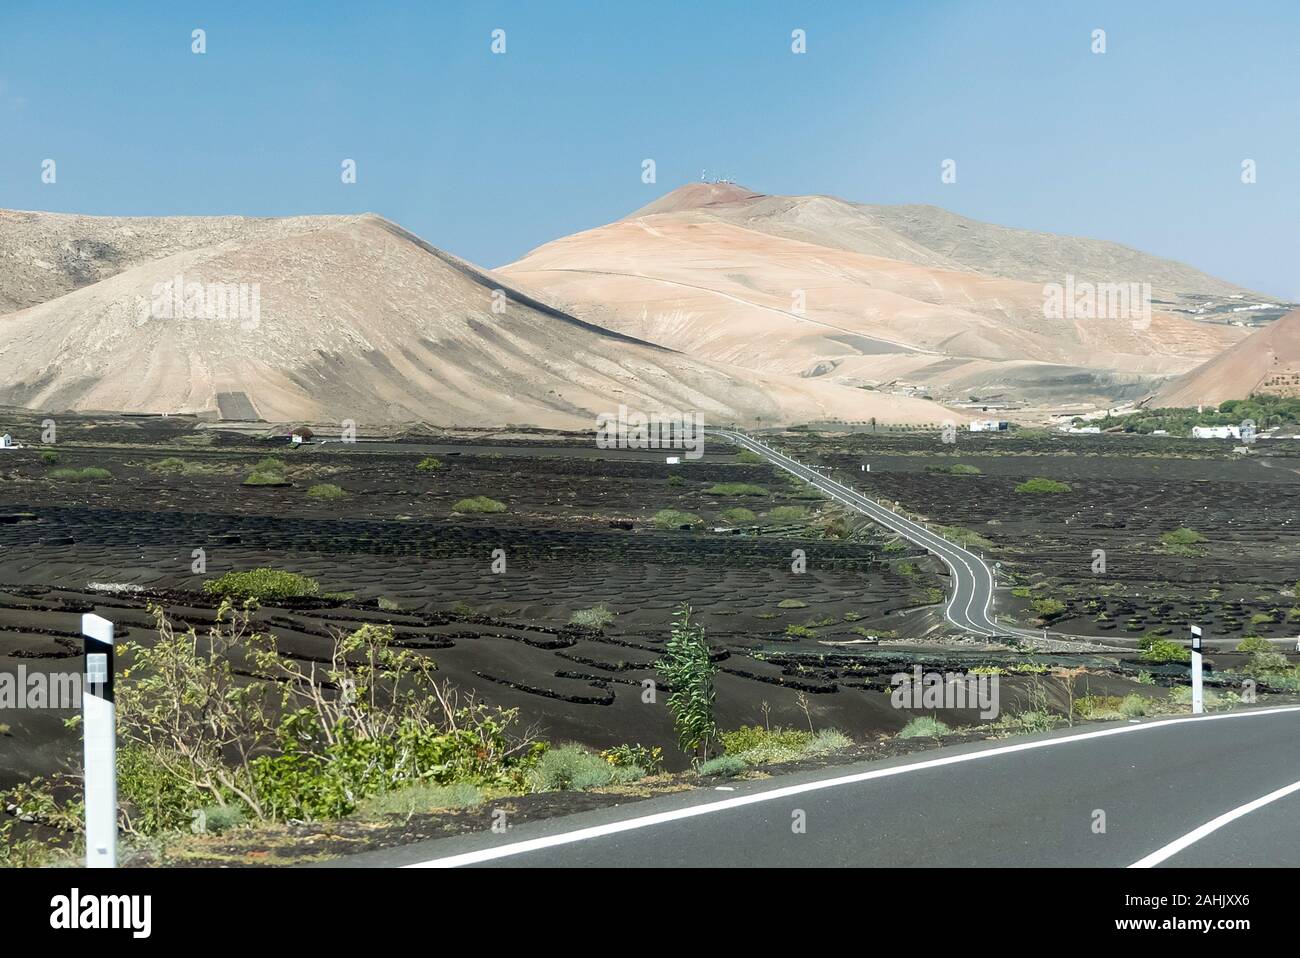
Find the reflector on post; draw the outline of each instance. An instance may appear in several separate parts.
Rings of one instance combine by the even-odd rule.
[[[86,864],[88,868],[116,867],[117,813],[115,755],[114,652],[114,628],[111,622],[95,614],[84,614],[82,620],[85,659],[84,668],[85,687],[82,698],[83,710],[85,811],[86,819]]]

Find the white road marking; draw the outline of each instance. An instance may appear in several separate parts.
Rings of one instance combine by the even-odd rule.
[[[1133,868],[1152,868],[1222,827],[1258,809],[1300,790],[1300,780],[1223,814],[1139,860],[1128,867]]]
[[[929,769],[970,762],[1020,752],[1168,727],[1186,723],[1239,719],[1300,711],[1300,705],[1172,719],[1135,725],[1128,725],[1054,738],[1019,743],[820,780],[644,816],[411,864],[407,868],[444,868],[471,865],[715,813],[745,806],[787,798],[796,795]]]

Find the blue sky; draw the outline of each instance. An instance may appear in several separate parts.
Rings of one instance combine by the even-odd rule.
[[[486,266],[502,265],[551,238],[611,221],[709,168],[765,193],[827,193],[862,202],[923,202],[1008,225],[1110,239],[1175,258],[1277,297],[1300,299],[1300,7],[1294,0],[1081,3],[1052,0],[776,3],[757,0],[422,2],[137,2],[0,0],[0,207],[126,215],[380,212],[434,243]],[[357,160],[358,183],[340,183],[340,162]],[[790,53],[790,32],[807,30],[807,54]],[[207,30],[207,54],[190,53],[194,28]],[[41,183],[41,161],[57,160],[57,184]],[[957,160],[957,183],[940,183],[940,163]],[[657,161],[657,184],[640,182],[645,157]],[[491,54],[490,33],[505,29],[507,53]],[[1090,34],[1106,29],[1107,53],[1092,54]],[[1258,182],[1242,185],[1241,163],[1256,161]]]

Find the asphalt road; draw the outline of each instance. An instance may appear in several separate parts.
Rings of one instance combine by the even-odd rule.
[[[1019,634],[1038,635],[1022,629],[1000,625],[991,611],[995,586],[992,569],[979,555],[932,532],[923,525],[896,513],[853,489],[742,433],[726,430],[715,430],[716,434],[761,456],[778,467],[799,477],[840,503],[863,514],[937,556],[951,571],[952,589],[945,607],[945,616],[953,625],[972,634],[985,637]]]
[[[848,765],[760,781],[737,782],[731,791],[704,789],[547,821],[519,824],[498,835],[490,831],[358,855],[336,863],[346,866],[454,867],[476,865],[547,867],[964,866],[1174,867],[1179,866],[1300,866],[1300,705],[1172,719],[1112,724],[933,750],[903,759]],[[490,804],[481,810],[486,822],[493,813]]]

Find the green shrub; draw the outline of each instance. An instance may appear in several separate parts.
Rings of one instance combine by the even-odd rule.
[[[1041,477],[1034,477],[1016,486],[1015,491],[1019,493],[1031,493],[1035,494],[1071,492],[1072,488],[1069,484]]]
[[[485,496],[479,495],[469,498],[461,499],[454,504],[453,511],[460,513],[500,513],[506,511],[505,504]]]
[[[676,487],[684,485],[686,480],[680,475],[675,473],[670,475],[667,481],[668,485]]]
[[[806,608],[808,604],[798,599],[790,598],[781,600],[778,604],[778,608],[787,609],[791,609]]]
[[[171,473],[185,473],[187,466],[185,460],[175,457],[168,457],[149,465],[151,471]]]
[[[895,571],[906,577],[914,577],[917,573],[917,567],[911,562],[904,561],[897,563],[894,567]]]
[[[796,624],[791,624],[787,626],[785,634],[789,637],[796,638],[816,638],[816,633],[810,628],[804,625]]]
[[[730,778],[741,774],[745,771],[746,765],[742,759],[731,755],[723,755],[701,763],[698,768],[698,775],[703,776],[712,776]]]
[[[778,727],[769,729],[759,726],[744,726],[733,731],[723,732],[720,736],[726,755],[741,759],[745,765],[776,764],[829,753],[851,746],[852,742],[844,733],[836,729],[824,729],[815,733]]]
[[[328,483],[314,484],[307,490],[307,497],[320,500],[336,500],[346,498],[348,493],[337,485]]]
[[[675,529],[685,526],[696,526],[702,521],[698,516],[677,510],[665,509],[655,513],[652,522],[657,528],[667,530]]]
[[[936,718],[928,717],[917,717],[909,721],[904,728],[897,733],[898,738],[920,738],[924,737],[937,738],[949,733],[950,729],[946,724]]]
[[[1172,640],[1151,638],[1142,640],[1145,644],[1140,657],[1143,661],[1157,663],[1167,663],[1190,662],[1191,656],[1190,650]]]
[[[1085,695],[1075,700],[1073,704],[1074,713],[1085,719],[1101,720],[1118,718],[1122,715],[1120,707],[1123,700],[1118,696],[1110,695]]]
[[[289,484],[282,472],[254,471],[248,475],[242,484],[248,486],[281,486]]]
[[[807,517],[808,513],[806,507],[797,506],[780,506],[772,509],[765,514],[767,518],[774,521],[794,521],[801,520]]]
[[[718,483],[705,490],[703,494],[713,496],[765,496],[769,494],[766,488],[755,484],[739,483]]]
[[[1249,662],[1241,671],[1250,676],[1260,679],[1266,679],[1288,675],[1293,670],[1284,654],[1272,651],[1255,653]]]
[[[663,770],[663,749],[657,746],[647,747],[638,744],[634,745],[624,744],[601,752],[601,757],[611,765],[617,768],[634,768],[642,770],[647,774],[660,774]]]
[[[357,805],[356,816],[367,819],[377,819],[389,815],[400,815],[408,818],[415,813],[475,807],[483,803],[485,799],[482,790],[476,785],[469,783],[456,783],[448,785],[419,783],[373,795]]]
[[[111,472],[106,469],[94,467],[88,467],[80,469],[68,468],[53,469],[47,474],[50,478],[60,481],[75,482],[104,481],[112,478]]]
[[[442,465],[441,461],[435,457],[429,456],[421,460],[416,467],[419,470],[428,472],[440,469]]]
[[[953,475],[977,475],[981,474],[981,470],[973,465],[963,464],[955,464],[953,465],[930,465],[925,467],[925,471],[931,473]]]
[[[1120,714],[1126,718],[1136,718],[1146,715],[1148,711],[1148,704],[1146,699],[1135,693],[1130,693],[1122,698],[1118,707]]]
[[[532,791],[577,791],[605,786],[620,781],[631,781],[644,776],[644,770],[634,766],[620,768],[613,765],[597,754],[579,745],[572,744],[546,749],[529,774],[529,786]]]
[[[703,627],[691,622],[691,608],[683,604],[675,614],[664,657],[655,666],[670,691],[667,703],[673,718],[679,746],[682,751],[702,759],[707,757],[717,733],[714,711],[716,696],[714,680],[717,671]]]
[[[252,570],[228,573],[217,579],[204,582],[204,593],[238,600],[253,599],[260,601],[272,601],[289,598],[311,597],[320,594],[319,584],[311,578],[266,567],[261,567]]]
[[[40,460],[46,464],[53,464],[58,462],[60,457],[59,457],[58,453],[51,450],[45,450],[40,453]]]
[[[1188,546],[1205,542],[1205,537],[1187,527],[1181,527],[1173,531],[1165,533],[1161,536],[1161,540],[1165,545]]]
[[[749,450],[742,450],[736,454],[735,458],[738,463],[751,464],[762,464],[764,460],[762,456]]]
[[[1053,598],[1040,598],[1032,601],[1032,606],[1038,617],[1044,621],[1051,621],[1064,613],[1067,607],[1064,602]]]
[[[615,619],[616,614],[608,608],[605,604],[601,603],[593,607],[573,612],[568,624],[597,629],[602,629]]]
[[[721,514],[721,518],[728,522],[737,524],[751,522],[755,521],[756,517],[755,512],[743,507],[737,507],[726,510]]]
[[[220,834],[245,823],[247,818],[245,807],[236,804],[220,805],[213,804],[201,808],[196,816],[192,826],[196,831],[209,834]]]
[[[1252,654],[1259,653],[1268,653],[1273,651],[1273,646],[1267,639],[1257,636],[1245,636],[1236,647],[1237,652]]]

